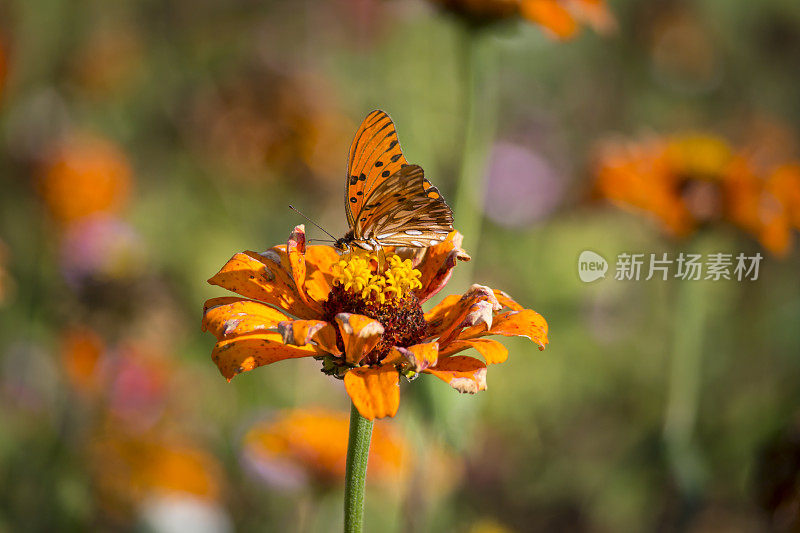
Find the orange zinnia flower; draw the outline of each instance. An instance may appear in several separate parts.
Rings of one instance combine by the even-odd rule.
[[[338,483],[345,475],[349,419],[348,414],[318,408],[290,410],[256,424],[247,431],[243,443],[245,459],[272,484],[290,487],[310,479],[322,483]],[[401,482],[407,472],[404,450],[409,447],[387,420],[373,428],[370,447],[369,468],[371,479],[389,482]]]
[[[169,437],[157,432],[135,434],[111,425],[92,439],[87,449],[91,473],[102,502],[112,509],[126,510],[154,494],[184,494],[211,501],[220,499],[222,471],[216,459],[203,448],[184,439]]]
[[[623,207],[633,207],[650,213],[660,221],[669,232],[677,236],[686,236],[693,228],[693,223],[690,213],[680,198],[677,176],[672,172],[666,158],[665,142],[659,140],[650,140],[639,144],[610,142],[601,149],[596,170],[596,186],[600,195]]]
[[[611,32],[616,26],[615,19],[608,10],[604,0],[432,0],[437,4],[475,24],[486,23],[518,16],[541,26],[560,39],[570,39],[578,33],[580,23],[587,23],[600,32]]]
[[[600,194],[621,206],[639,209],[655,216],[669,233],[677,237],[686,237],[703,225],[726,221],[758,239],[768,251],[780,255],[787,251],[791,242],[791,225],[800,223],[800,172],[791,165],[780,166],[767,180],[760,175],[751,157],[741,151],[737,152],[725,141],[715,136],[700,134],[688,134],[669,138],[657,138],[638,143],[610,143],[601,150],[596,171],[596,187]]]
[[[68,224],[87,216],[99,213],[114,213],[119,211],[126,202],[130,193],[132,181],[132,171],[127,158],[117,146],[107,140],[93,137],[75,137],[57,146],[46,162],[40,184],[40,193],[51,214],[59,223]]]
[[[537,313],[522,307],[505,293],[475,284],[462,296],[449,296],[426,314],[419,305],[444,288],[458,259],[466,260],[470,257],[460,248],[461,236],[453,232],[444,243],[417,251],[412,259],[403,259],[393,248],[386,248],[385,268],[380,271],[375,254],[356,252],[342,259],[331,246],[306,246],[304,225],[293,230],[286,245],[277,246],[263,253],[247,252],[236,254],[209,282],[244,296],[214,298],[206,301],[202,325],[219,339],[211,355],[225,378],[285,359],[314,357],[322,361],[324,373],[344,379],[346,390],[360,413],[367,419],[394,416],[399,406],[399,375],[412,379],[420,373],[433,374],[461,392],[473,393],[486,389],[486,365],[506,361],[507,349],[497,341],[483,338],[488,335],[526,336],[542,348],[547,344],[547,322]],[[469,348],[475,348],[486,361],[456,354]]]

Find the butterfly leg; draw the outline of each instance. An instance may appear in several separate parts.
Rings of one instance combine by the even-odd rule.
[[[383,272],[386,260],[386,256],[383,247],[379,246],[376,246],[377,250],[378,272]]]

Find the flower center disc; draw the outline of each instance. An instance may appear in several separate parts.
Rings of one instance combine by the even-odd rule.
[[[334,280],[332,289],[324,305],[324,319],[332,324],[337,313],[351,313],[363,315],[378,321],[384,328],[383,336],[377,345],[361,360],[360,365],[371,365],[380,363],[394,346],[406,347],[417,343],[424,339],[427,326],[419,300],[411,291],[422,286],[419,280],[421,273],[413,268],[410,260],[403,261],[396,255],[389,256],[384,270],[378,273],[378,261],[374,254],[354,254],[350,257],[339,261],[334,267]],[[337,344],[340,349],[345,350],[341,334],[337,328]]]

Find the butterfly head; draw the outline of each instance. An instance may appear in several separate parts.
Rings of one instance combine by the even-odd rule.
[[[351,244],[354,239],[354,233],[352,229],[351,229],[342,237],[338,239],[334,242],[334,248],[341,252],[350,252]]]

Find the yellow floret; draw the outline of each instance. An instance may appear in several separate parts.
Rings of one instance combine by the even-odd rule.
[[[364,299],[368,298],[371,292],[376,292],[379,296],[381,293],[381,286],[378,277],[372,272],[371,259],[371,254],[366,256],[354,254],[347,259],[340,260],[334,267],[334,281],[343,286],[345,290],[357,293],[361,293]]]
[[[729,144],[723,139],[715,136],[702,134],[689,134],[671,139],[667,149],[667,154],[671,162],[680,172],[702,179],[717,179],[721,173],[732,157],[732,150]]]
[[[410,259],[402,260],[398,255],[394,255],[389,258],[388,268],[384,274],[385,284],[385,292],[393,293],[396,297],[401,298],[405,296],[409,291],[422,287],[420,280],[421,272],[414,268]]]
[[[385,303],[387,298],[403,298],[411,291],[422,286],[420,280],[421,272],[413,267],[411,260],[402,260],[398,255],[390,255],[386,269],[381,273],[376,272],[379,261],[375,253],[360,253],[356,252],[338,262],[333,269],[334,283],[342,286],[345,290],[361,294],[362,299],[368,299],[374,293],[376,299],[381,303]]]

